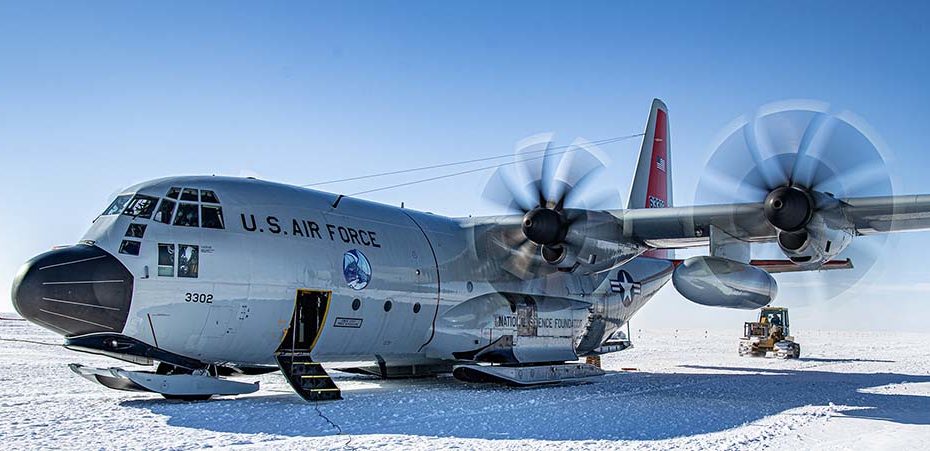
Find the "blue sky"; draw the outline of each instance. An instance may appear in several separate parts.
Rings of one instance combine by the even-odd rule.
[[[540,132],[554,132],[563,144],[577,137],[598,139],[640,132],[652,97],[664,98],[670,109],[677,204],[689,202],[715,136],[733,118],[769,102],[789,98],[821,99],[857,113],[877,131],[897,157],[893,165],[902,193],[930,193],[928,135],[930,33],[926,31],[927,6],[914,2],[612,2],[583,4],[502,2],[273,2],[117,2],[0,2],[0,223],[0,280],[8,284],[22,261],[55,245],[75,242],[116,191],[137,181],[173,174],[251,175],[298,185],[331,178],[509,152],[518,139]],[[924,264],[930,233],[904,235],[886,250],[872,284],[822,304],[798,299],[797,292],[778,301],[799,307],[797,315],[811,324],[828,325],[837,317],[850,327],[915,329],[929,310],[930,276]],[[494,213],[479,197],[486,175],[371,194],[369,199],[452,215]],[[669,287],[642,314],[641,324],[650,327],[685,318],[695,327],[734,324],[748,315],[690,306]],[[612,159],[610,180],[626,197],[638,142],[605,146]],[[329,187],[336,192],[354,192],[399,179]],[[0,299],[0,312],[12,308],[6,296]]]

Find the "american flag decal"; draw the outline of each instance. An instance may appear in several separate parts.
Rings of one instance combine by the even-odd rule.
[[[666,163],[665,159],[660,156],[657,156],[656,161],[656,168],[662,172],[666,172]]]

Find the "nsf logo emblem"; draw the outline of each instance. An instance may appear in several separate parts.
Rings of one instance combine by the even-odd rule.
[[[366,256],[360,250],[355,249],[345,252],[343,260],[343,269],[345,280],[349,287],[356,290],[362,290],[368,285],[371,279],[371,266]]]

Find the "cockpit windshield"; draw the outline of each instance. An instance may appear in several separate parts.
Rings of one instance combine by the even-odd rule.
[[[167,192],[164,198],[140,194],[127,194],[119,195],[102,214],[102,216],[120,214],[128,215],[134,218],[149,219],[165,224],[188,227],[198,227],[214,229],[224,229],[225,225],[222,208],[219,204],[219,198],[214,191],[194,188],[171,187]]]
[[[199,201],[198,194],[198,190],[191,188],[184,188],[181,192],[181,201],[191,201],[195,202]]]
[[[156,213],[155,212],[154,220],[161,222],[165,224],[170,224],[175,205],[176,204],[174,201],[167,199],[162,199],[162,200]]]
[[[139,217],[149,219],[155,209],[158,199],[155,197],[138,194],[137,193],[124,209],[123,214],[135,217]]]
[[[174,225],[178,226],[199,227],[199,223],[198,208],[196,204],[190,203],[180,203],[174,223]]]
[[[220,206],[201,205],[201,226],[205,228],[224,229],[222,209]]]
[[[121,212],[128,201],[133,195],[128,194],[117,196],[111,204],[107,208],[102,214],[102,216],[119,214]]]
[[[214,191],[208,190],[200,190],[201,201],[207,203],[214,203],[218,205],[219,201]]]

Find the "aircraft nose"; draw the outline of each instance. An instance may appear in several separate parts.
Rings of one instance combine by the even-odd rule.
[[[73,336],[96,332],[121,332],[128,316],[132,296],[133,276],[117,258],[96,246],[80,244],[52,250],[31,259],[22,266],[15,278],[12,288],[12,300],[15,309],[22,317],[36,324],[66,336]]]

